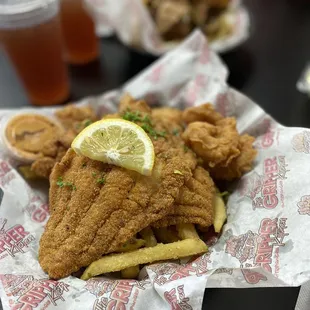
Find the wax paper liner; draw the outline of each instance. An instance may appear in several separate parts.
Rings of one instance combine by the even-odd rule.
[[[86,0],[97,15],[98,27],[109,27],[113,29],[121,41],[125,44],[141,51],[147,52],[154,55],[160,55],[176,47],[181,42],[165,42],[163,41],[151,16],[141,0]],[[214,41],[209,45],[212,49],[218,52],[225,52],[234,48],[243,43],[249,37],[250,31],[250,21],[249,14],[245,7],[241,5],[239,0],[233,0],[231,4],[231,9],[227,12],[226,17],[227,22],[232,26],[232,32],[230,36],[224,37]],[[102,32],[102,36],[106,35]]]
[[[17,163],[5,148],[1,146],[0,163],[0,276],[1,294],[5,309],[58,309],[199,309],[202,303],[205,287],[251,287],[298,286],[310,279],[309,263],[310,185],[309,175],[310,131],[302,128],[288,128],[280,125],[248,98],[226,85],[227,70],[218,57],[208,49],[204,35],[197,31],[180,46],[166,55],[120,89],[109,92],[97,98],[89,98],[78,104],[91,103],[100,115],[115,110],[121,94],[128,91],[136,98],[145,98],[153,106],[161,104],[182,108],[193,106],[209,101],[225,116],[236,116],[240,133],[248,132],[256,137],[255,145],[258,150],[258,156],[253,169],[229,189],[232,193],[228,201],[228,219],[220,239],[210,238],[210,251],[199,257],[148,266],[141,271],[139,280],[119,280],[106,277],[91,279],[86,282],[70,276],[59,281],[49,280],[38,264],[38,249],[39,241],[48,217],[47,193],[40,184],[27,184],[15,169]],[[18,111],[2,110],[0,114],[1,131],[9,118]],[[34,109],[46,115],[53,113],[52,109]]]

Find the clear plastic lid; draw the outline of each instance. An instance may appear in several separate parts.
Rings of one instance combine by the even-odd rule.
[[[10,29],[27,27],[39,24],[51,18],[56,15],[59,9],[59,0],[0,0],[0,29]]]

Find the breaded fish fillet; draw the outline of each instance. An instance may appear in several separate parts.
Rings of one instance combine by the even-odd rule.
[[[162,227],[186,223],[198,224],[204,227],[212,225],[214,216],[213,207],[213,200],[215,193],[215,186],[212,179],[207,171],[201,167],[198,166],[195,170],[192,177],[183,185],[177,198],[172,210],[167,216],[153,224],[154,227]]]
[[[113,252],[143,229],[155,223],[159,226],[190,222],[207,226],[211,224],[213,216],[212,199],[214,192],[214,185],[208,173],[202,168],[197,166],[197,157],[190,149],[186,148],[181,137],[183,131],[181,116],[179,112],[168,110],[157,111],[153,119],[151,110],[144,101],[135,101],[129,96],[125,96],[121,103],[119,116],[134,121],[148,132],[153,142],[156,157],[152,176],[146,177],[135,172],[89,159],[75,154],[71,149],[54,168],[50,178],[50,206],[51,216],[40,242],[39,259],[42,268],[53,278],[63,278],[98,259],[105,254]],[[170,117],[162,117],[168,113]]]
[[[85,158],[77,155],[70,149],[60,162],[55,166],[50,178],[50,201],[51,215],[40,242],[39,259],[42,268],[53,278],[61,278],[67,276],[85,266],[98,259],[104,254],[112,252],[144,228],[168,214],[183,185],[192,176],[192,167],[196,165],[188,159],[179,156],[178,151],[171,149],[167,152],[163,151],[156,160],[152,177],[146,177],[124,169]],[[175,174],[177,168],[182,174]]]

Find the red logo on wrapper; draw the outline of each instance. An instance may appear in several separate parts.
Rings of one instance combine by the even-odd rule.
[[[235,104],[234,104],[233,100],[230,100],[227,93],[221,93],[219,94],[218,94],[215,101],[215,105],[216,109],[219,113],[225,117],[233,116],[235,114],[236,108]]]
[[[284,192],[283,183],[286,178],[286,174],[289,170],[286,169],[287,165],[285,160],[285,156],[274,156],[276,157],[266,158],[263,162],[263,174],[262,176],[254,172],[247,176],[242,179],[240,183],[240,187],[238,190],[240,196],[250,198],[252,201],[252,206],[254,210],[258,208],[273,209],[277,207],[281,202],[281,205],[284,209]]]
[[[42,200],[40,196],[33,196],[30,201],[29,205],[26,206],[25,209],[26,212],[34,222],[41,223],[45,222],[48,218],[49,214],[49,208],[48,204],[43,201]]]
[[[210,57],[209,52],[210,54],[209,49],[206,42],[205,44],[204,42],[203,48],[202,46],[202,50],[199,60],[199,62],[203,65],[207,64],[209,61],[209,55]]]
[[[51,304],[57,306],[58,301],[65,301],[63,296],[65,292],[69,291],[69,285],[59,281],[55,281],[47,279],[43,279],[37,280],[33,276],[29,275],[1,275],[0,279],[2,282],[5,291],[9,299],[10,306],[12,310],[30,310],[38,308],[40,306],[45,309]]]
[[[34,239],[35,241],[35,237],[25,230],[23,226],[19,224],[13,226],[7,229],[5,227],[7,223],[7,219],[0,218],[0,260],[8,256],[15,257],[16,254],[25,252],[25,250]]]
[[[149,280],[138,281],[134,280],[117,280],[95,279],[91,279],[87,281],[85,288],[89,291],[89,292],[97,297],[97,298],[93,306],[93,310],[101,310],[103,309],[108,310],[121,309],[125,309],[130,300],[132,301],[131,308],[135,304],[139,294],[139,290],[145,290],[146,285],[150,284]]]
[[[298,213],[301,215],[309,215],[310,217],[310,195],[303,195],[300,200],[297,204],[298,208]]]
[[[186,106],[189,107],[194,106],[195,103],[199,96],[200,91],[206,87],[207,85],[207,77],[202,74],[198,74],[195,79],[194,82],[193,80],[187,90],[185,97]]]
[[[292,142],[293,148],[296,152],[301,153],[310,154],[310,131],[304,131],[302,132],[297,134],[293,137]]]
[[[174,310],[189,310],[193,309],[189,304],[189,297],[186,297],[184,291],[184,285],[181,285],[176,288],[171,289],[170,291],[166,291],[164,294],[164,297],[169,304],[171,305],[171,309]]]
[[[160,80],[162,76],[163,70],[165,67],[165,63],[160,63],[153,67],[150,73],[146,78],[146,80],[151,82],[154,83],[158,83]]]
[[[155,278],[154,276],[153,282],[160,286],[170,282],[176,280],[190,276],[195,275],[199,277],[204,274],[208,271],[208,265],[211,261],[209,260],[211,253],[210,251],[200,257],[191,259],[187,264],[181,265],[174,263],[155,264],[151,266],[146,267],[151,270],[155,273]]]
[[[4,186],[10,182],[11,180],[15,179],[15,174],[13,173],[9,173],[13,170],[12,169],[7,162],[3,161],[0,161],[0,186]]]
[[[255,142],[255,147],[263,149],[267,149],[271,147],[276,141],[276,145],[279,145],[279,137],[280,129],[273,126],[274,123],[272,119],[268,118],[265,118],[259,126],[256,126],[260,128],[265,132],[258,137]]]
[[[273,219],[265,218],[261,221],[258,233],[255,233],[249,230],[247,233],[237,236],[231,236],[226,243],[226,247],[225,252],[238,259],[239,260],[241,269],[246,268],[261,267],[265,270],[278,276],[279,270],[279,247],[286,245],[282,240],[289,234],[285,232],[287,228],[286,224],[287,218],[277,218]],[[244,276],[246,281],[251,284],[255,284],[262,280],[268,280],[265,276],[255,271],[249,270],[242,270]]]

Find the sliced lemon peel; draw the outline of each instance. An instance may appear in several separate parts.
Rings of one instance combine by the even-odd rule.
[[[71,145],[73,149],[77,154],[85,156],[91,159],[118,166],[138,172],[144,175],[151,175],[154,164],[155,155],[153,143],[145,131],[135,123],[121,119],[104,119],[94,123],[85,128],[74,140]]]

